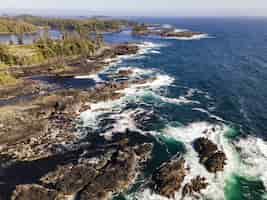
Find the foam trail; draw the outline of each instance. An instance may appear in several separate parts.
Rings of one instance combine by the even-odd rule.
[[[174,32],[176,32],[176,33],[188,31],[188,29],[175,29]]]
[[[104,81],[98,76],[100,75],[96,74],[92,74],[90,75],[76,76],[75,75],[75,79],[91,79],[95,81],[97,83]]]
[[[215,37],[210,36],[207,34],[198,34],[200,35],[195,35],[191,37],[165,37],[165,39],[169,39],[184,40],[199,40],[204,39],[213,38]]]
[[[181,96],[177,98],[170,98],[163,96],[159,96],[161,95],[154,94],[154,96],[162,100],[163,101],[168,103],[180,105],[181,104],[200,104],[200,102],[199,101],[195,101],[187,99],[186,96]]]
[[[218,121],[225,122],[225,120],[220,117],[210,113],[210,112],[202,108],[193,108],[192,110],[201,112],[206,114],[211,118],[213,118],[217,120]]]
[[[149,69],[145,69],[134,67],[121,67],[116,70],[117,73],[122,70],[130,70],[134,73],[130,74],[130,78],[139,78],[143,76],[144,75],[149,76],[153,76],[151,75],[155,74],[155,71]]]

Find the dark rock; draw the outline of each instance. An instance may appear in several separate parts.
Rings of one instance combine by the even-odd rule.
[[[38,185],[32,184],[34,185],[18,185],[12,195],[11,200],[47,200],[51,200],[55,199],[57,195],[56,191],[47,189],[39,185]]]
[[[206,138],[198,138],[198,139],[194,141],[193,146],[196,152],[198,152],[200,158],[200,162],[204,165],[209,172],[214,173],[218,172],[219,171],[223,171],[226,163],[225,161],[227,160],[225,153],[221,151],[219,151],[217,145],[213,143],[213,142]]]
[[[217,151],[217,145],[212,142],[206,138],[198,138],[198,139],[194,141],[193,145],[196,152],[197,151],[199,153],[200,157],[200,162],[203,163],[210,157],[208,156],[210,156]]]
[[[203,34],[204,33],[198,32],[187,31],[179,32],[172,32],[172,31],[170,32],[166,31],[168,32],[162,31],[160,35],[163,37],[178,37],[176,38],[182,37],[191,38],[191,37]]]
[[[49,174],[41,180],[45,183],[53,186],[56,190],[61,192],[65,194],[72,194],[76,193],[85,187],[86,185],[94,180],[98,173],[95,169],[88,165],[84,164],[78,164],[80,165],[72,166],[73,165],[69,166],[62,167],[57,170],[56,171]]]
[[[126,148],[122,150],[118,151],[113,154],[112,158],[96,178],[89,184],[80,192],[80,200],[106,200],[110,198],[113,193],[119,192],[128,187],[132,182],[136,174],[137,164],[137,158],[135,152],[131,149]]]
[[[182,193],[183,197],[187,196],[191,196],[195,194],[193,193],[200,193],[201,191],[202,190],[207,188],[208,184],[206,181],[207,180],[203,177],[197,176],[197,177],[191,180],[190,183],[185,184],[183,188]]]
[[[136,54],[137,53],[139,49],[137,45],[126,44],[122,44],[122,45],[115,46],[117,47],[114,49],[115,54],[118,55]]]
[[[182,158],[177,158],[171,160],[164,164],[157,170],[153,173],[152,178],[152,182],[153,188],[155,192],[163,196],[165,196],[169,198],[173,198],[175,194],[175,192],[179,190],[180,189],[185,176],[186,176],[185,160]]]
[[[119,70],[118,73],[119,76],[128,76],[132,74],[133,74],[133,70],[129,69],[127,70]]]
[[[216,173],[218,171],[223,171],[224,169],[224,167],[226,163],[225,161],[227,160],[225,153],[221,151],[218,151],[208,158],[208,159],[205,163],[205,165],[208,171],[211,172]]]

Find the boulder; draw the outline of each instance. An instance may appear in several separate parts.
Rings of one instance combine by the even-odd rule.
[[[190,182],[190,183],[185,184],[183,188],[182,193],[183,197],[187,196],[191,196],[195,194],[193,193],[200,193],[201,191],[202,190],[207,188],[208,184],[206,181],[207,180],[203,177],[197,176],[197,177],[192,179]]]
[[[227,160],[225,153],[221,151],[218,151],[208,158],[208,159],[205,163],[205,165],[208,171],[214,173],[216,173],[218,171],[223,171],[224,169],[224,167],[226,163],[225,161]]]
[[[215,173],[219,171],[223,171],[226,163],[225,161],[227,160],[225,153],[221,151],[219,151],[217,145],[213,143],[213,142],[206,138],[199,138],[193,142],[193,146],[196,152],[199,154],[200,162],[201,163],[205,166],[208,171],[212,173]]]

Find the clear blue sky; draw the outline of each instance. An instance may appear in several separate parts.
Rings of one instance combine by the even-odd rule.
[[[50,8],[61,10],[83,10],[94,11],[99,14],[131,15],[171,15],[178,16],[191,15],[189,16],[200,15],[204,16],[209,15],[215,16],[218,15],[245,15],[249,16],[263,15],[267,15],[267,0],[0,0],[0,9],[2,10],[7,8],[14,9],[52,9]]]

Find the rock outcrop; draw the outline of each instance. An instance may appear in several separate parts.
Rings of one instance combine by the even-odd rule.
[[[11,200],[48,200],[52,200],[56,199],[57,195],[56,191],[54,190],[47,189],[39,185],[33,184],[31,185],[18,185],[15,190],[11,198]]]
[[[187,30],[183,31],[176,31],[174,27],[166,27],[155,25],[143,24],[145,25],[140,25],[133,28],[132,34],[136,36],[143,36],[154,35],[163,37],[182,38],[189,38],[200,35],[201,35],[205,34],[201,32],[195,32]]]
[[[201,191],[202,190],[207,188],[208,184],[206,181],[207,180],[203,177],[197,176],[197,177],[192,179],[190,182],[190,183],[185,184],[182,191],[182,195],[183,197],[188,196],[197,196]]]
[[[206,138],[198,138],[198,139],[194,141],[193,146],[196,152],[198,152],[200,160],[200,164],[201,162],[206,168],[209,172],[214,173],[218,172],[219,171],[223,171],[227,159],[225,153],[219,150],[218,149],[217,145],[213,143],[213,142]]]
[[[153,173],[152,178],[152,187],[156,193],[161,194],[159,195],[165,196],[169,198],[173,198],[176,192],[180,190],[182,186],[182,182],[183,182],[186,175],[185,159],[181,158],[175,158],[165,163],[158,169]]]
[[[194,36],[202,35],[204,33],[198,32],[186,31],[178,32],[172,31],[168,31],[166,32],[164,31],[159,34],[163,37],[164,37],[185,38],[190,38]]]

